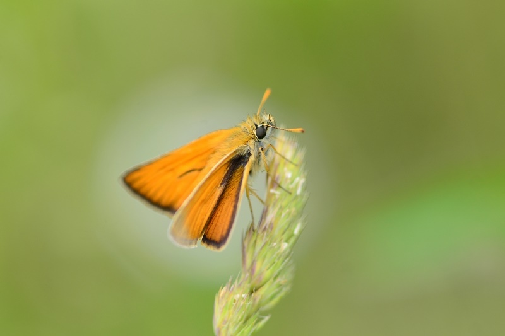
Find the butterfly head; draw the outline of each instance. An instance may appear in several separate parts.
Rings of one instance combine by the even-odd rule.
[[[271,131],[272,125],[274,129],[275,127],[275,121],[273,117],[269,114],[265,114],[259,118],[253,118],[255,119],[254,124],[254,133],[257,140],[261,140],[265,138]]]

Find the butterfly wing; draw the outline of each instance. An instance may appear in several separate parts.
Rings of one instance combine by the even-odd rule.
[[[237,130],[233,129],[219,130],[206,135],[186,145],[159,158],[130,170],[123,176],[123,180],[132,192],[154,206],[168,212],[173,215],[181,206],[194,189],[215,165],[214,161],[222,158],[222,154],[215,155],[221,145]]]
[[[249,159],[248,163],[244,166],[240,165],[229,177],[227,184],[218,200],[206,225],[205,232],[202,238],[202,244],[209,248],[219,250],[225,247],[230,235],[231,230],[235,221],[241,201],[244,189],[247,185],[247,180],[251,166],[253,161]]]
[[[247,183],[247,179],[252,162],[251,157],[251,151],[248,146],[244,145],[238,147],[232,152],[225,156],[203,180],[194,192],[182,206],[174,218],[170,231],[170,235],[177,244],[187,247],[194,247],[201,238],[202,244],[210,248],[217,249],[223,248],[227,241],[237,213],[243,191]]]

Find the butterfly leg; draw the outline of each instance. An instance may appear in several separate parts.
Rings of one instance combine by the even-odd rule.
[[[264,206],[265,204],[265,203],[263,199],[256,193],[254,189],[250,188],[248,189],[250,193],[254,195]]]
[[[249,208],[251,213],[252,221],[253,225],[255,223],[251,200],[250,197],[250,193],[252,189],[250,189],[250,187],[246,185],[246,195],[248,202]]]
[[[268,144],[264,150],[266,151],[267,150],[270,148],[278,155],[290,163],[295,166],[299,166],[298,165],[284,156],[284,155],[277,151],[277,150],[272,144]]]
[[[262,146],[260,149],[261,156],[262,154],[263,161],[265,168],[267,176],[269,176],[271,179],[272,177],[269,172],[270,172],[265,153],[265,150]],[[281,184],[274,180],[277,185],[278,186],[282,189],[289,194],[291,194],[292,193],[281,185]]]

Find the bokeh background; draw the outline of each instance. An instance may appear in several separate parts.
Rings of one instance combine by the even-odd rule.
[[[249,218],[244,205],[231,243],[223,253],[175,248],[165,235],[169,220],[130,196],[118,179],[122,172],[217,128],[231,127],[255,111],[266,86],[274,90],[266,108],[285,126],[306,128],[306,134],[295,136],[307,150],[309,200],[306,229],[295,253],[297,269],[293,290],[272,312],[272,317],[259,334],[268,335],[505,335],[505,32],[504,1],[228,1],[135,1],[57,0],[32,2],[3,0],[0,7],[0,335],[211,335],[213,300],[219,286],[238,272],[240,237]]]

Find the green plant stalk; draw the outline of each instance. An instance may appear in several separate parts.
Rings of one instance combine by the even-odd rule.
[[[274,154],[271,161],[267,182],[267,193],[261,219],[256,227],[252,222],[243,238],[242,247],[242,264],[241,271],[235,280],[231,280],[223,287],[219,291],[215,298],[213,324],[215,334],[219,336],[230,335],[249,335],[261,328],[269,318],[268,312],[290,289],[294,275],[294,267],[292,259],[293,247],[304,228],[305,224],[302,213],[307,200],[306,183],[306,174],[303,164],[304,150],[300,148],[296,142],[286,136],[282,133],[278,134],[274,146],[281,155]]]

